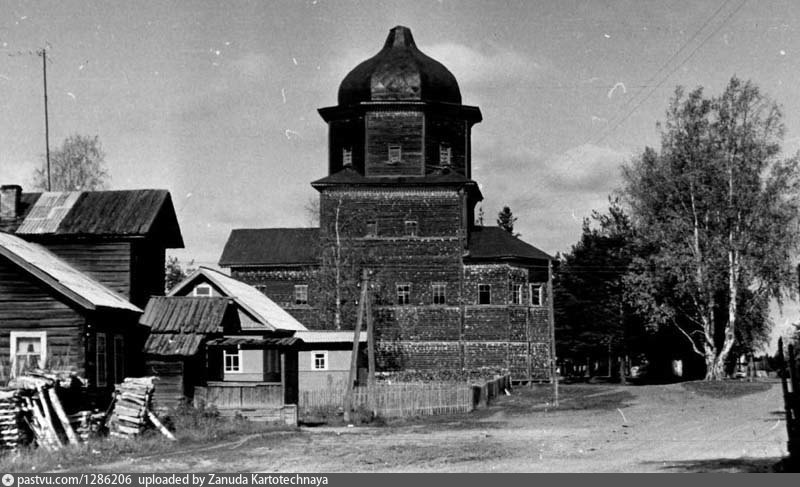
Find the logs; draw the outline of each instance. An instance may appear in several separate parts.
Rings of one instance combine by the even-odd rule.
[[[123,383],[117,385],[114,398],[113,407],[109,420],[109,434],[116,437],[133,438],[143,433],[150,423],[157,427],[159,431],[171,440],[175,440],[174,436],[160,423],[150,410],[154,388],[155,377],[143,377],[141,378],[125,378]]]

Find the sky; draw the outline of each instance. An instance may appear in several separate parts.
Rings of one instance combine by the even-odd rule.
[[[478,1],[474,0],[332,1],[33,1],[3,0],[0,20],[0,183],[29,186],[45,151],[41,48],[47,46],[50,146],[56,149],[69,134],[98,135],[105,150],[111,189],[162,188],[171,191],[187,248],[172,254],[199,265],[215,266],[232,228],[309,226],[308,204],[317,194],[308,183],[327,174],[327,127],[315,110],[335,104],[339,83],[355,65],[379,51],[392,26],[409,26],[420,49],[449,68],[459,81],[464,104],[479,106],[485,120],[473,128],[473,178],[480,183],[487,224],[505,204],[512,207],[522,239],[550,253],[569,251],[579,237],[583,218],[606,207],[608,195],[620,186],[620,167],[648,146],[658,146],[657,128],[676,86],[704,87],[710,95],[720,93],[732,75],[751,80],[783,107],[786,125],[785,152],[790,155],[800,149],[800,11],[792,0],[620,1]]]

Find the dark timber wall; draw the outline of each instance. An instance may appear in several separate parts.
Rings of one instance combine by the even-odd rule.
[[[85,376],[85,345],[83,331],[87,318],[77,310],[65,304],[64,300],[29,275],[4,258],[0,256],[0,356],[5,364],[10,363],[10,331],[46,332],[48,361],[61,364]]]

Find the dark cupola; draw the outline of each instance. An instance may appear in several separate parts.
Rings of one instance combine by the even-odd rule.
[[[409,100],[461,104],[461,94],[456,79],[445,66],[421,52],[417,47],[408,27],[398,26],[391,30],[382,50],[371,58],[361,63],[348,74],[341,83],[338,94],[338,105],[343,106],[372,101],[388,101]]]
[[[329,126],[329,174],[333,175],[345,168],[356,171],[367,178],[421,178],[442,174],[459,174],[468,180],[471,176],[470,134],[472,125],[482,120],[478,107],[461,105],[461,93],[455,77],[445,66],[421,52],[417,47],[408,27],[398,26],[391,29],[382,49],[375,55],[356,66],[344,79],[339,88],[337,106],[323,108],[318,111]]]

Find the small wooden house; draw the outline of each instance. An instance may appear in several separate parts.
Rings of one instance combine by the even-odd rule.
[[[295,331],[275,328],[262,315],[265,307],[251,302],[246,306],[232,298],[220,296],[219,290],[229,288],[216,283],[214,292],[193,296],[152,297],[140,322],[151,330],[144,347],[147,373],[160,377],[156,393],[157,408],[171,408],[185,401],[215,406],[221,413],[238,413],[254,419],[285,421],[284,405],[297,403],[298,386],[297,355],[301,341],[291,336]],[[208,285],[209,281],[204,279],[199,285]],[[261,300],[268,299],[261,294]]]
[[[191,401],[194,395],[194,387],[206,384],[207,377],[206,364],[206,342],[210,339],[221,337],[226,333],[238,333],[240,329],[238,316],[231,300],[225,298],[153,297],[149,302],[139,322],[150,330],[143,348],[145,363],[145,374],[159,376],[155,394],[155,401],[158,408],[173,408],[185,400]]]
[[[137,352],[141,337],[138,321],[141,309],[42,246],[0,231],[0,364],[5,376],[14,376],[27,368],[48,367],[71,370],[87,380],[90,396],[101,403],[107,400],[115,382],[120,381],[139,359]]]
[[[242,329],[242,333],[258,333],[264,336],[289,335],[299,338],[297,366],[299,391],[308,390],[324,387],[343,387],[348,378],[352,354],[353,338],[353,331],[309,330],[268,296],[258,289],[215,270],[201,267],[169,292],[169,296],[192,296],[225,297],[233,299],[237,306]],[[360,355],[358,363],[360,369],[366,366],[366,358]],[[366,343],[366,333],[361,333],[361,342]],[[245,350],[243,354],[253,353]]]
[[[169,191],[150,189],[132,190],[24,193],[19,185],[5,185],[0,188],[0,230],[42,245],[78,270],[121,295],[143,309],[151,295],[164,295],[165,251],[169,248],[183,248],[183,241]]]

